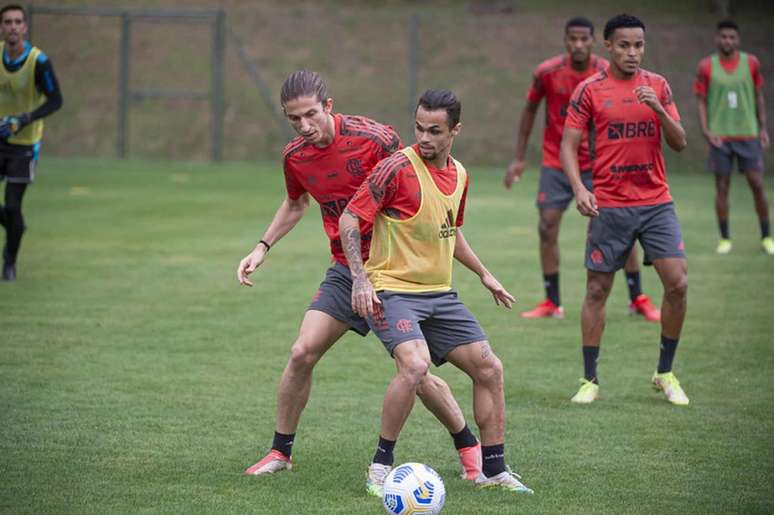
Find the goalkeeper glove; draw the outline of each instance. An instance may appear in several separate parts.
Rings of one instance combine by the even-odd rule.
[[[18,133],[31,122],[29,113],[22,113],[22,114],[4,117],[0,122],[0,139],[6,139]]]

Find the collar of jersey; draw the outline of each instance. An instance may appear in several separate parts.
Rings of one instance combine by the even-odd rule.
[[[15,66],[19,65],[25,61],[29,54],[32,47],[28,41],[24,41],[24,50],[22,54],[15,60],[11,61],[6,48],[3,52],[3,61],[5,65],[11,66]]]

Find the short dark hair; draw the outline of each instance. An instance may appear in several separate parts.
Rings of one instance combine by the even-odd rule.
[[[3,6],[0,10],[0,21],[6,12],[13,11],[21,11],[23,16],[24,21],[26,22],[26,12],[23,6],[16,4],[10,4]]]
[[[642,28],[645,32],[645,24],[637,17],[625,14],[620,14],[607,21],[604,30],[604,39],[609,40],[615,30],[622,28]]]
[[[568,20],[565,25],[565,33],[569,32],[569,29],[573,27],[588,28],[592,36],[594,33],[594,26],[592,22],[587,18],[580,16],[574,17]]]
[[[419,99],[416,110],[421,106],[427,110],[436,110],[443,109],[446,111],[449,128],[453,128],[459,123],[461,115],[461,104],[454,93],[448,90],[426,90]]]
[[[299,70],[289,75],[283,83],[280,95],[281,105],[284,107],[289,101],[306,96],[315,96],[322,104],[330,97],[326,83],[318,73],[307,70]]]
[[[719,21],[717,25],[717,31],[724,29],[732,29],[739,33],[740,31],[738,24],[734,21],[730,19],[724,19]]]

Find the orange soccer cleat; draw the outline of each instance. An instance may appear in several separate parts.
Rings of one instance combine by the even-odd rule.
[[[659,322],[661,319],[661,311],[653,305],[649,297],[645,294],[641,294],[636,297],[634,301],[629,304],[629,313],[633,315],[642,315],[647,320],[653,322]]]
[[[558,306],[549,299],[546,299],[535,307],[534,309],[527,311],[521,313],[521,317],[530,319],[539,318],[547,318],[564,319],[564,311],[562,306]]]

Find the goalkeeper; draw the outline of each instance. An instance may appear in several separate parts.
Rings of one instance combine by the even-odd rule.
[[[16,280],[16,260],[25,226],[21,210],[23,196],[28,185],[33,181],[43,130],[43,118],[58,110],[62,104],[62,97],[51,62],[43,52],[25,40],[27,32],[26,14],[22,6],[13,4],[0,8],[0,20],[2,65],[0,69],[0,157],[0,182],[6,180],[4,203],[0,208],[0,223],[7,233],[3,252],[2,280],[11,281]]]

